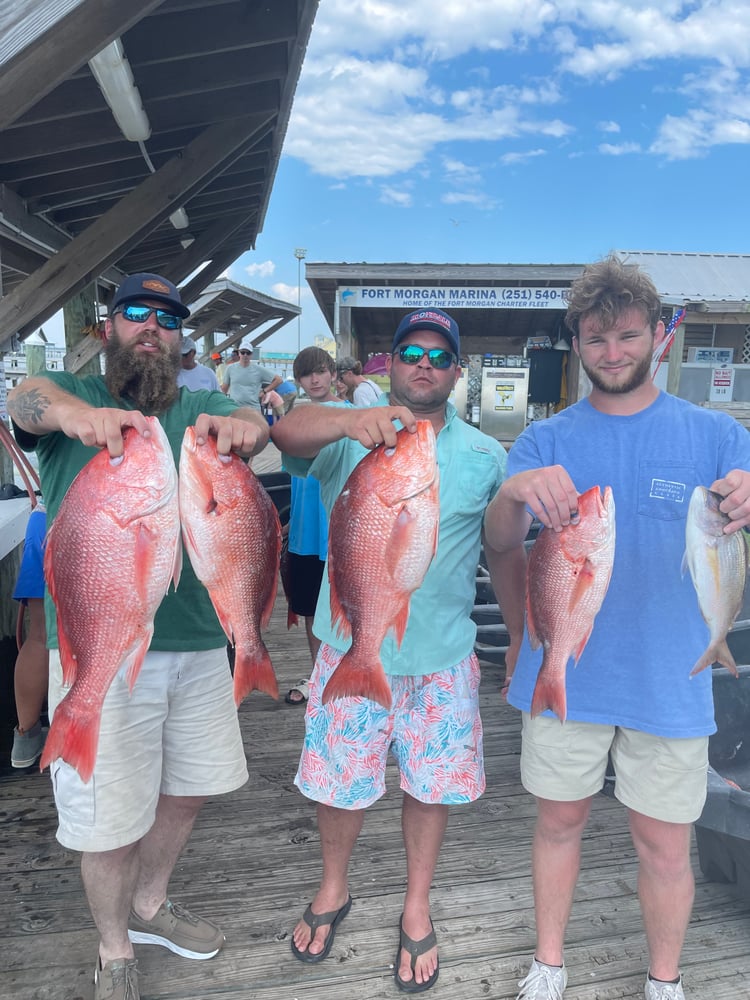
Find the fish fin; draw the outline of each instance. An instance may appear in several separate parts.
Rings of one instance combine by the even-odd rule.
[[[385,547],[385,564],[391,578],[395,577],[396,570],[404,552],[411,548],[413,535],[417,525],[417,520],[409,507],[408,502],[404,502],[395,518],[389,539]]]
[[[561,722],[565,722],[567,711],[566,694],[564,681],[555,680],[542,665],[534,690],[531,707],[531,714],[532,718],[549,709],[558,716]]]
[[[269,624],[274,607],[277,594],[278,582],[278,566],[272,577],[272,584],[269,590],[264,607],[261,612],[260,622],[261,628],[266,628]]]
[[[538,649],[541,644],[541,640],[539,636],[533,614],[531,603],[527,593],[526,606],[526,623],[530,646],[534,650]]]
[[[400,648],[405,633],[409,618],[410,601],[406,600],[394,620],[391,627],[395,636],[396,645]]]
[[[170,578],[176,591],[180,581],[183,565],[183,546],[179,534],[175,546],[175,553],[171,577]]]
[[[100,710],[83,716],[79,709],[71,709],[67,695],[56,707],[40,761],[40,771],[60,757],[76,770],[84,783],[88,783],[93,772],[97,754],[100,722]]]
[[[121,670],[124,666],[126,672],[125,675],[128,686],[131,693],[138,676],[153,635],[153,622],[146,630],[145,634],[123,655]]]
[[[58,641],[64,684],[69,687],[74,683],[77,675],[77,660],[73,653],[71,644],[57,610],[58,605],[56,584],[53,567],[56,534],[53,524],[47,535],[44,546],[43,567],[46,583],[55,606],[58,630]]]
[[[574,649],[572,655],[574,659],[574,663],[576,666],[587,644],[593,630],[593,622],[592,626]]]
[[[683,553],[680,570],[681,576],[683,578],[685,577],[686,573],[690,571],[689,560],[687,549]]]
[[[721,641],[711,644],[696,663],[690,674],[691,678],[699,673],[704,669],[714,663],[718,663],[727,668],[735,677],[739,677],[737,666],[733,656],[727,644],[726,639],[722,639]]]
[[[277,681],[269,653],[263,641],[259,639],[259,645],[250,651],[239,647],[235,647],[234,678],[234,697],[237,708],[252,690],[258,690],[269,695],[274,699],[278,699],[279,694]]]
[[[290,606],[288,606],[287,617],[287,627],[288,631],[294,624],[295,626],[299,625],[299,616],[294,612],[292,610]]]
[[[153,531],[140,521],[135,528],[134,561],[134,581],[136,593],[144,604],[147,600],[148,588],[157,552],[158,539]]]
[[[584,558],[580,563],[580,567],[577,574],[575,585],[572,590],[568,607],[571,614],[575,608],[591,587],[595,581],[595,573],[594,568],[589,558]]]
[[[334,558],[331,550],[329,547],[328,566],[331,620],[332,626],[342,638],[347,639],[351,637],[352,631],[345,609],[339,598],[334,576]]]
[[[62,669],[62,674],[63,684],[68,687],[72,686],[76,680],[78,668],[78,662],[72,648],[70,640],[59,618],[58,619],[58,638],[59,652]]]
[[[321,703],[326,704],[332,700],[348,697],[365,697],[383,706],[386,710],[390,710],[392,703],[391,691],[385,673],[378,658],[374,664],[364,664],[357,662],[356,654],[350,649],[342,658],[324,687]]]

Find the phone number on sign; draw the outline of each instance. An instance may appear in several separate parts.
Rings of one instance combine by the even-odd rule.
[[[502,299],[506,301],[519,301],[554,302],[559,303],[561,307],[566,305],[567,295],[567,289],[557,288],[503,288],[501,295]]]

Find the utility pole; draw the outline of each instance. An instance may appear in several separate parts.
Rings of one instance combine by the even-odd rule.
[[[296,257],[298,266],[298,290],[297,301],[298,309],[301,309],[301,264],[303,259],[305,259],[307,251],[303,248],[295,248],[294,255]],[[301,349],[301,311],[300,311],[297,322],[298,330],[298,348],[297,353],[299,353]]]

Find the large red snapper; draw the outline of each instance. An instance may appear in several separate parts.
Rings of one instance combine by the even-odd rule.
[[[236,455],[219,456],[215,438],[209,436],[204,444],[198,446],[194,428],[188,426],[183,437],[179,470],[179,505],[184,545],[197,577],[206,587],[217,615],[227,637],[235,646],[234,675],[234,695],[237,706],[253,690],[258,689],[277,699],[278,686],[268,651],[259,631],[268,625],[276,597],[281,541],[281,527],[276,509],[270,497],[248,465]]]
[[[748,567],[747,544],[742,530],[726,535],[723,530],[731,519],[718,508],[724,497],[701,486],[694,489],[689,506],[686,524],[686,550],[683,565],[687,564],[696,592],[701,613],[709,629],[709,644],[691,672],[693,676],[714,662],[724,665],[737,677],[736,663],[726,642],[726,636],[742,606]]]
[[[176,468],[167,437],[156,417],[148,417],[150,436],[146,438],[131,428],[125,429],[123,458],[113,462],[105,449],[93,457],[74,479],[49,530],[44,559],[45,578],[56,607],[59,644],[64,683],[71,687],[56,709],[39,766],[43,767],[60,757],[76,769],[85,783],[90,779],[96,759],[102,702],[116,674],[124,667],[131,691],[152,638],[154,617],[171,581],[178,582],[181,564]]]
[[[389,708],[392,695],[380,659],[380,647],[387,633],[393,628],[399,646],[408,623],[410,596],[421,584],[437,549],[439,518],[439,480],[435,435],[430,421],[418,420],[416,433],[399,430],[396,448],[378,447],[364,457],[351,473],[331,512],[328,563],[333,623],[344,637],[351,635],[352,643],[324,688],[323,702],[347,696],[365,696]]]
[[[611,487],[606,487],[603,499],[599,487],[595,486],[578,497],[578,520],[557,532],[547,529],[541,532],[529,554],[527,584],[527,627],[532,648],[543,647],[544,653],[532,700],[531,716],[550,708],[563,721],[567,718],[565,679],[568,660],[572,655],[577,663],[592,632],[594,621],[606,594],[613,568],[615,544],[615,507]]]

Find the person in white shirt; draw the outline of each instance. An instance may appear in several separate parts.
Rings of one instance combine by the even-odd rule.
[[[348,355],[337,362],[337,369],[338,379],[346,385],[353,403],[357,407],[367,406],[374,402],[382,395],[382,391],[374,381],[363,376],[361,362]]]
[[[181,349],[181,367],[177,376],[177,385],[187,387],[191,392],[203,389],[218,391],[220,387],[215,373],[211,368],[196,361],[197,346],[191,338],[185,337],[182,342]]]

